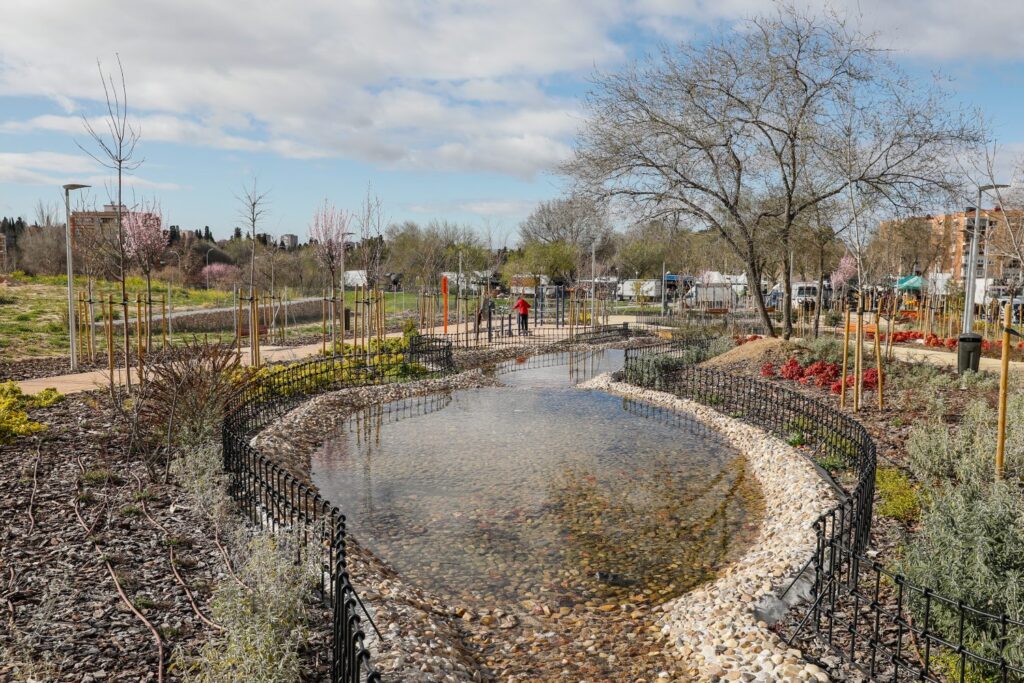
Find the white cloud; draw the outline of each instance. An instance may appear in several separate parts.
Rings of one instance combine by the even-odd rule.
[[[565,157],[579,118],[577,101],[558,96],[554,83],[577,80],[595,67],[615,68],[627,57],[627,43],[696,36],[710,23],[735,21],[766,9],[764,0],[519,0],[512,2],[473,0],[316,0],[294,3],[188,0],[142,0],[129,4],[106,0],[85,3],[75,0],[8,0],[0,24],[0,96],[50,98],[63,114],[21,119],[0,116],[0,132],[15,134],[41,130],[83,136],[78,114],[99,115],[102,95],[95,60],[100,56],[109,71],[116,51],[125,63],[130,105],[138,116],[144,139],[236,151],[267,152],[295,158],[354,157],[387,167],[498,172],[526,178],[551,168]],[[1024,4],[1014,0],[836,0],[834,4],[869,30],[878,30],[884,43],[913,55],[951,60],[969,56],[1004,60],[1024,57]],[[824,8],[822,0],[796,0],[816,9]],[[626,36],[638,26],[642,35]]]
[[[111,187],[116,181],[116,177],[86,155],[74,155],[42,151],[29,153],[15,152],[0,152],[0,183],[5,183],[59,187],[70,182],[83,183],[98,188]],[[143,177],[129,174],[124,176],[123,181],[126,186],[148,189],[176,190],[181,188],[175,183],[154,181]]]

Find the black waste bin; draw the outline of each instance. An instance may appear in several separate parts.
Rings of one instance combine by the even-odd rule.
[[[981,335],[974,333],[962,333],[958,339],[958,373],[961,374],[968,370],[978,372],[980,363],[982,339]]]

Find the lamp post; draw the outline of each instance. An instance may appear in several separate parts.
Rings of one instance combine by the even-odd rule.
[[[209,271],[208,269],[210,264],[209,261],[209,254],[214,250],[213,246],[206,251],[205,258],[206,265],[205,272],[205,285],[207,290],[209,290]]]
[[[962,334],[972,334],[973,326],[973,313],[975,293],[976,265],[979,245],[980,217],[980,207],[983,192],[994,189],[1006,188],[1010,185],[1000,184],[978,186],[977,201],[975,208],[975,219],[971,237],[969,261],[965,280],[965,306],[962,324]]]
[[[72,372],[77,371],[76,336],[75,313],[73,301],[73,265],[70,220],[70,201],[69,197],[70,191],[75,190],[89,188],[89,185],[71,183],[63,185],[65,197],[66,221],[65,228],[66,248],[67,282],[68,312],[69,335],[70,367]]]
[[[167,329],[168,337],[172,336],[172,316],[173,312],[172,291],[172,276],[168,276],[168,281],[167,300],[168,304],[167,317]],[[172,250],[167,251],[176,258],[176,264],[180,271],[180,254]]]
[[[1003,184],[990,184],[978,187],[977,199],[973,229],[972,229],[968,263],[965,278],[965,301],[962,324],[962,332],[958,340],[958,373],[962,374],[968,370],[977,372],[980,364],[981,335],[973,333],[973,321],[979,236],[981,225],[980,207],[983,193],[989,190],[1010,187]]]

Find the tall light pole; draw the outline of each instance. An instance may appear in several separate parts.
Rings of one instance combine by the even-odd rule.
[[[172,276],[168,276],[168,280],[167,301],[168,305],[167,316],[167,329],[168,337],[172,336],[172,316],[173,312],[172,291]],[[171,250],[167,251],[176,258],[177,267],[180,271],[180,255],[178,252]]]
[[[205,258],[206,265],[205,272],[205,281],[206,289],[209,290],[209,271],[208,269],[210,264],[209,261],[209,254],[216,248],[212,247],[206,251]]]
[[[596,281],[596,238],[592,243],[592,265],[591,294],[591,328],[596,330],[596,317],[595,319],[596,307],[597,284]]]
[[[76,336],[76,319],[73,301],[73,265],[70,220],[70,201],[69,197],[70,191],[75,190],[89,188],[89,185],[71,183],[63,185],[65,197],[66,221],[65,227],[66,249],[67,281],[68,313],[69,334],[70,368],[72,372],[77,371]]]
[[[980,208],[983,192],[994,189],[1006,188],[1010,185],[1000,184],[978,186],[977,201],[975,208],[975,219],[971,237],[969,262],[965,279],[965,304],[962,325],[962,334],[971,334],[973,329],[973,315],[975,292],[976,268],[980,226]]]

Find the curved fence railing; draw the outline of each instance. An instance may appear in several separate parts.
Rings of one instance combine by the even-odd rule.
[[[404,353],[352,353],[329,357],[320,357],[287,366],[273,366],[263,369],[229,401],[222,430],[224,466],[230,478],[229,492],[253,523],[273,529],[286,528],[301,531],[307,552],[322,552],[321,595],[333,609],[331,648],[331,683],[369,683],[382,680],[371,664],[363,623],[363,616],[377,630],[354,588],[347,570],[345,547],[345,515],[313,489],[250,444],[253,434],[312,395],[343,388],[374,385],[440,375],[453,369],[451,344],[442,340],[414,337]]]
[[[855,473],[853,489],[843,489],[825,474],[840,493],[840,503],[816,520],[817,547],[809,565],[814,568],[810,605],[803,619],[789,634],[790,643],[805,629],[813,630],[819,639],[874,680],[978,683],[1024,681],[1024,655],[1018,644],[1024,642],[1024,623],[997,612],[976,608],[909,582],[871,557],[869,551],[876,468],[876,445],[864,427],[857,421],[823,403],[769,382],[736,376],[686,363],[687,341],[626,350],[624,374],[628,382],[693,400],[783,437],[808,445],[810,457],[818,466]]]

